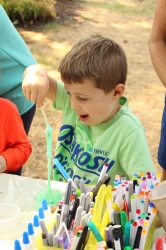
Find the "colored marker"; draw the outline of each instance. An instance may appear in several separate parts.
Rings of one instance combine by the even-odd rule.
[[[130,241],[130,233],[131,223],[130,222],[126,222],[125,225],[125,230],[124,241],[124,245],[125,247],[129,245]]]
[[[87,223],[88,226],[95,237],[98,242],[103,241],[103,239],[100,233],[95,224],[91,221]]]
[[[101,181],[104,177],[108,169],[108,163],[106,163],[104,164],[102,169],[97,183]]]
[[[66,171],[58,160],[57,158],[54,158],[53,162],[54,160],[54,167],[53,168],[57,167],[63,176],[67,181],[71,181],[72,182],[72,186],[76,191],[78,188],[73,181]]]
[[[134,248],[139,248],[140,240],[142,231],[142,227],[140,226],[138,226],[136,235],[134,244]]]
[[[59,236],[58,239],[58,247],[64,249],[64,241],[63,236]]]
[[[42,243],[44,246],[48,246],[48,241],[47,240],[46,233],[44,232],[42,232]]]
[[[68,221],[69,211],[70,195],[71,192],[72,182],[69,180],[67,184],[66,189],[64,200],[64,202],[62,208],[60,223],[63,221],[67,226]]]
[[[115,250],[120,250],[124,248],[121,248],[120,242],[120,238],[116,237],[115,236],[114,241]]]
[[[79,232],[77,232],[75,236],[74,237],[74,238],[70,247],[70,250],[75,250],[77,246],[81,236],[81,233]]]

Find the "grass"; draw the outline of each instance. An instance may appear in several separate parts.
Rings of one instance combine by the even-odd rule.
[[[46,23],[40,25],[40,29],[41,29],[45,31],[46,30],[52,30],[56,31],[60,30],[61,26],[60,24],[57,23],[59,22],[53,21]]]
[[[105,1],[101,2],[97,1],[90,1],[86,0],[88,1],[84,4],[87,4],[94,7],[99,8],[107,9],[108,10],[117,12],[129,15],[146,15],[152,12],[154,9],[155,4],[153,3],[152,5],[152,1],[148,2],[138,1],[132,1],[134,2],[127,1],[123,3],[122,3],[118,1],[112,1],[107,2]]]

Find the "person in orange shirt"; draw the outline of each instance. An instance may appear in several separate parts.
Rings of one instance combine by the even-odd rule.
[[[32,151],[32,147],[29,141],[23,126],[23,123],[17,109],[16,105],[14,104],[10,101],[4,98],[0,98],[0,173],[5,172],[3,173],[8,173],[12,174],[13,173],[19,169],[21,165],[25,163],[29,157]]]

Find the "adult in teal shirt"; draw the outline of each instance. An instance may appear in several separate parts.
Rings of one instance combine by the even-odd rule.
[[[20,115],[22,119],[26,133],[28,134],[32,120],[34,116],[36,107],[34,103],[28,100],[24,95],[22,91],[22,84],[23,74],[26,68],[31,65],[37,63],[34,57],[26,44],[10,20],[7,14],[2,6],[0,4],[0,97],[8,99],[14,103],[17,107]],[[13,174],[21,175],[22,168],[20,165],[20,169],[16,172],[10,172]]]

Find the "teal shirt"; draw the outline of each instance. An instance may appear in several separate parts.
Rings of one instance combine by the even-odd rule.
[[[128,103],[127,98],[121,97],[119,101],[121,105],[121,107],[114,117],[107,122],[94,126],[87,126],[82,122],[79,119],[78,115],[70,108],[70,98],[62,84],[58,82],[57,87],[56,103],[53,103],[55,108],[63,111],[63,117],[62,126],[61,126],[56,149],[56,156],[61,163],[72,178],[78,177],[78,179],[83,178],[86,184],[96,184],[104,163],[108,162],[108,173],[111,178],[111,183],[113,186],[115,175],[125,175],[128,180],[131,179],[135,172],[155,172],[155,169],[147,142],[144,129],[140,121],[132,112],[128,107]],[[63,177],[56,168],[54,171],[54,178],[58,177],[58,180],[64,181]]]
[[[26,44],[10,20],[8,16],[2,6],[0,4],[0,96],[4,98],[8,99],[14,103],[18,108],[20,116],[21,115],[28,111],[34,104],[30,101],[26,99],[22,91],[22,83],[24,70],[29,66],[37,63],[34,57],[30,51]]]

